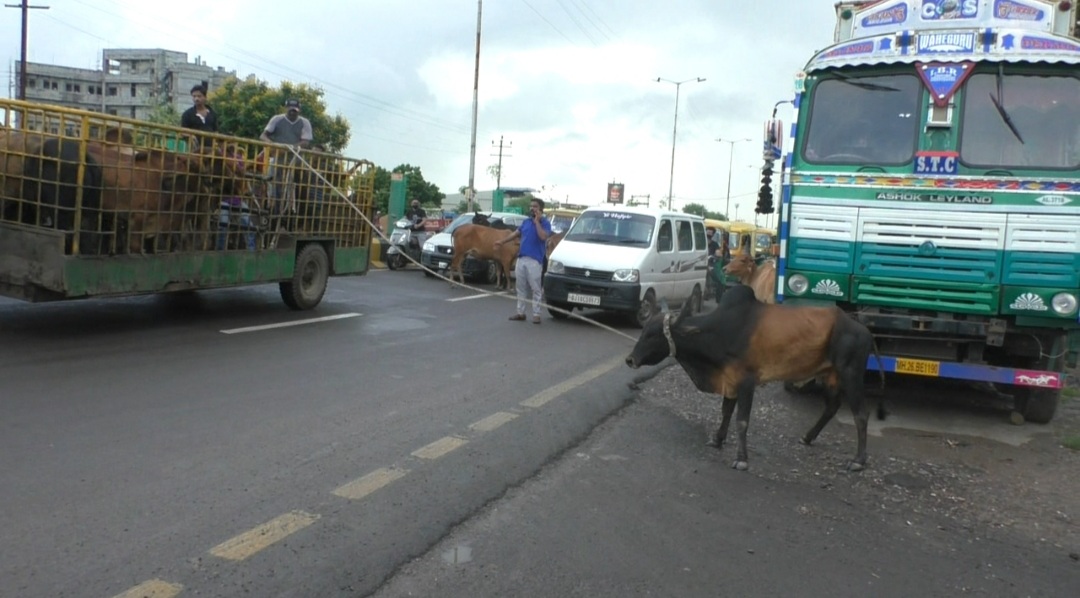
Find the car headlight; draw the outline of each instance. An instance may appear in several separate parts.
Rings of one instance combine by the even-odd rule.
[[[435,251],[435,244],[431,242],[425,242],[423,246],[423,251],[426,252],[434,253]]]
[[[788,278],[787,285],[790,291],[797,296],[801,296],[807,292],[809,285],[808,279],[803,274],[795,274]]]
[[[1053,310],[1060,315],[1069,315],[1077,310],[1078,300],[1076,296],[1070,293],[1059,293],[1054,296],[1051,303]]]
[[[627,282],[634,283],[639,281],[640,275],[639,270],[635,269],[622,269],[614,271],[611,279],[616,282]]]
[[[560,274],[564,273],[564,265],[559,261],[553,260],[549,260],[548,265],[548,273]]]

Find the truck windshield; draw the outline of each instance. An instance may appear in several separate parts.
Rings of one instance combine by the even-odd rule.
[[[804,161],[811,163],[836,164],[872,164],[891,165],[906,164],[912,160],[916,146],[919,116],[919,100],[923,83],[914,75],[897,74],[871,77],[836,77],[824,80],[815,86],[812,98],[812,106],[802,152]]]
[[[567,233],[565,240],[606,244],[617,244],[649,246],[651,242],[656,220],[653,216],[614,211],[595,211],[585,213],[578,218]]]
[[[965,165],[979,167],[1075,169],[1080,165],[1080,96],[1080,79],[1068,76],[1003,75],[1000,98],[996,74],[979,72],[969,79],[966,86],[960,143],[960,158]],[[1013,123],[1019,136],[1012,133],[990,96],[995,98]]]

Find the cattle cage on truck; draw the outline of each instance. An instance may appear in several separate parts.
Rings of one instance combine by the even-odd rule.
[[[839,304],[873,331],[884,358],[870,360],[870,367],[890,372],[1000,384],[1016,398],[1014,414],[1039,423],[1053,419],[1068,365],[1075,365],[1080,343],[1080,115],[1080,52],[1074,3],[1037,0],[884,0],[838,3],[835,44],[817,53],[796,77],[795,124],[789,130],[790,146],[783,160],[777,299],[786,303]],[[766,161],[778,157],[777,139],[766,138]],[[766,131],[781,130],[776,120],[766,123]]]
[[[293,309],[311,309],[321,301],[329,276],[365,274],[369,268],[375,167],[372,162],[229,136],[206,133],[96,113],[12,100],[0,100],[0,281],[1,295],[34,302],[218,288],[278,282],[284,302]]]

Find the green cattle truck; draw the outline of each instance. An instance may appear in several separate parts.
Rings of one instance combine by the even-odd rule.
[[[101,114],[13,100],[0,100],[0,253],[0,295],[34,302],[145,294],[278,283],[284,302],[293,309],[312,309],[321,302],[330,276],[365,274],[369,268],[375,167],[371,162],[250,140],[175,128]]]
[[[887,372],[992,383],[1014,396],[1014,418],[1048,423],[1056,411],[1067,367],[1075,367],[1080,339],[1080,45],[1077,35],[1077,11],[1073,2],[1033,0],[887,0],[838,3],[834,44],[816,54],[795,77],[794,125],[785,130],[775,118],[766,123],[765,168],[771,175],[774,159],[781,174],[777,300],[786,304],[836,304],[872,329],[883,359],[870,358],[869,367]],[[770,181],[765,179],[757,210],[773,210]]]

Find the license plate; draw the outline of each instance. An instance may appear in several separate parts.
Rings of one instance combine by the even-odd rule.
[[[940,362],[924,360],[897,358],[896,363],[896,372],[910,374],[926,376],[939,377]]]
[[[595,306],[599,306],[601,302],[601,296],[579,294],[575,293],[569,293],[567,297],[568,302],[573,303]]]
[[[437,264],[437,268],[440,269],[445,269],[448,265],[448,263],[446,262],[438,262]]]

